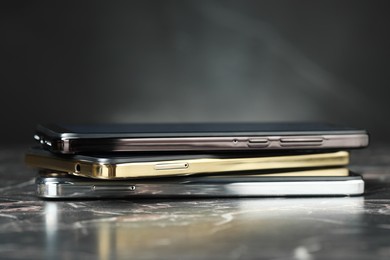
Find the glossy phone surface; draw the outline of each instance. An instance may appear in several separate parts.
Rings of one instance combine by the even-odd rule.
[[[208,150],[213,151],[268,150],[325,149],[346,149],[366,147],[369,141],[368,133],[364,130],[319,123],[196,123],[168,124],[106,124],[84,125],[62,125],[58,124],[38,125],[34,137],[44,147],[52,152],[63,153],[103,152],[154,151],[203,151]]]
[[[187,177],[164,178],[150,179],[138,179],[122,181],[117,181],[97,180],[69,175],[65,173],[53,172],[41,173],[36,179],[37,196],[42,198],[61,199],[104,198],[127,198],[146,197],[153,198],[176,197],[247,197],[302,196],[344,196],[359,195],[364,192],[364,182],[360,176],[349,173],[345,176],[294,176],[294,171],[290,171],[290,176],[280,176],[271,174],[267,175],[248,175]],[[338,169],[333,169],[335,172],[340,171],[343,175],[347,169],[342,168]],[[303,174],[298,171],[295,174]]]
[[[67,172],[75,175],[94,178],[105,179],[117,179],[147,177],[192,175],[229,172],[280,169],[305,168],[345,166],[349,161],[349,153],[344,151],[328,153],[310,153],[279,155],[245,153],[235,154],[230,153],[226,154],[176,154],[154,155],[119,154],[115,155],[111,154],[106,156],[100,155],[95,156],[89,155],[57,155],[45,150],[41,148],[34,148],[26,153],[25,160],[28,165],[39,168]]]

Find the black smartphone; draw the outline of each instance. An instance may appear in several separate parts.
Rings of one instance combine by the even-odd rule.
[[[186,123],[182,124],[176,123],[167,123],[165,124],[100,124],[78,125],[56,124],[38,125],[34,137],[45,148],[53,152],[69,154],[88,152],[121,152],[144,151],[238,151],[271,150],[325,149],[348,149],[368,146],[369,138],[366,130],[319,123]]]

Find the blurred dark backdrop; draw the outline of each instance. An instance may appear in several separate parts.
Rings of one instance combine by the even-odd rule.
[[[31,140],[35,125],[40,122],[175,122],[220,121],[325,121],[366,128],[371,132],[373,141],[390,141],[389,99],[390,21],[390,1],[181,1],[159,1],[14,1],[2,2],[0,20],[1,44],[1,133],[0,143],[19,143]]]

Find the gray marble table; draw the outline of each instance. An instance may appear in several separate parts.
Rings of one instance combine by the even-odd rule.
[[[355,197],[218,199],[162,199],[43,201],[34,196],[34,182],[35,170],[27,168],[23,163],[23,153],[27,147],[3,147],[0,152],[0,259],[202,259],[297,259],[301,260],[322,259],[390,259],[390,147],[373,147],[365,150],[353,151],[352,156],[351,168],[362,173],[366,181],[366,191],[364,196]]]

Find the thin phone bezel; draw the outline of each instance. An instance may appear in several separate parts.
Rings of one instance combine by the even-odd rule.
[[[154,198],[167,197],[262,197],[285,196],[348,196],[360,195],[364,193],[364,182],[360,175],[357,175],[351,172],[349,176],[331,177],[333,176],[313,177],[308,176],[302,177],[269,177],[233,176],[219,177],[217,178],[209,176],[205,177],[179,177],[152,179],[144,179],[121,181],[96,180],[59,173],[57,176],[49,176],[46,174],[39,174],[36,179],[37,192],[37,196],[43,198],[55,199],[78,198],[117,198],[150,197]]]
[[[238,155],[227,154],[219,155],[214,154],[208,155],[172,155],[158,156],[152,155],[120,157],[116,156],[106,157],[97,157],[80,155],[70,156],[61,156],[53,154],[40,148],[32,148],[25,154],[25,162],[29,165],[35,167],[68,172],[75,175],[94,178],[107,179],[117,179],[166,176],[202,174],[207,173],[215,173],[260,170],[299,168],[334,167],[347,165],[349,161],[349,153],[344,151],[328,153],[310,153],[275,155],[244,154]]]
[[[273,131],[252,130],[258,125],[259,129],[268,125],[267,123],[243,124],[136,124],[141,130],[131,133],[127,132],[83,133],[78,133],[58,125],[38,125],[35,138],[45,148],[53,152],[68,154],[84,152],[110,151],[114,152],[137,151],[203,151],[266,150],[320,149],[343,149],[361,148],[367,146],[369,141],[368,134],[365,130],[339,127],[323,124],[308,124],[292,123],[269,124],[281,130]],[[226,125],[226,131],[213,131],[216,127],[220,129]],[[191,126],[197,126],[198,131],[189,131]],[[246,126],[252,131],[237,131],[237,129],[245,129]],[[179,128],[170,132],[166,131],[170,126],[174,129]],[[288,130],[288,126],[298,129],[293,131]],[[165,131],[151,130],[160,128],[165,128]],[[184,127],[185,131],[180,132],[180,126]],[[116,124],[125,128],[126,124]],[[318,130],[310,130],[310,126],[315,128]],[[211,126],[211,130],[207,130],[207,126]],[[322,125],[325,130],[320,130]],[[109,126],[116,128],[114,124]],[[228,129],[233,126],[232,130]]]

